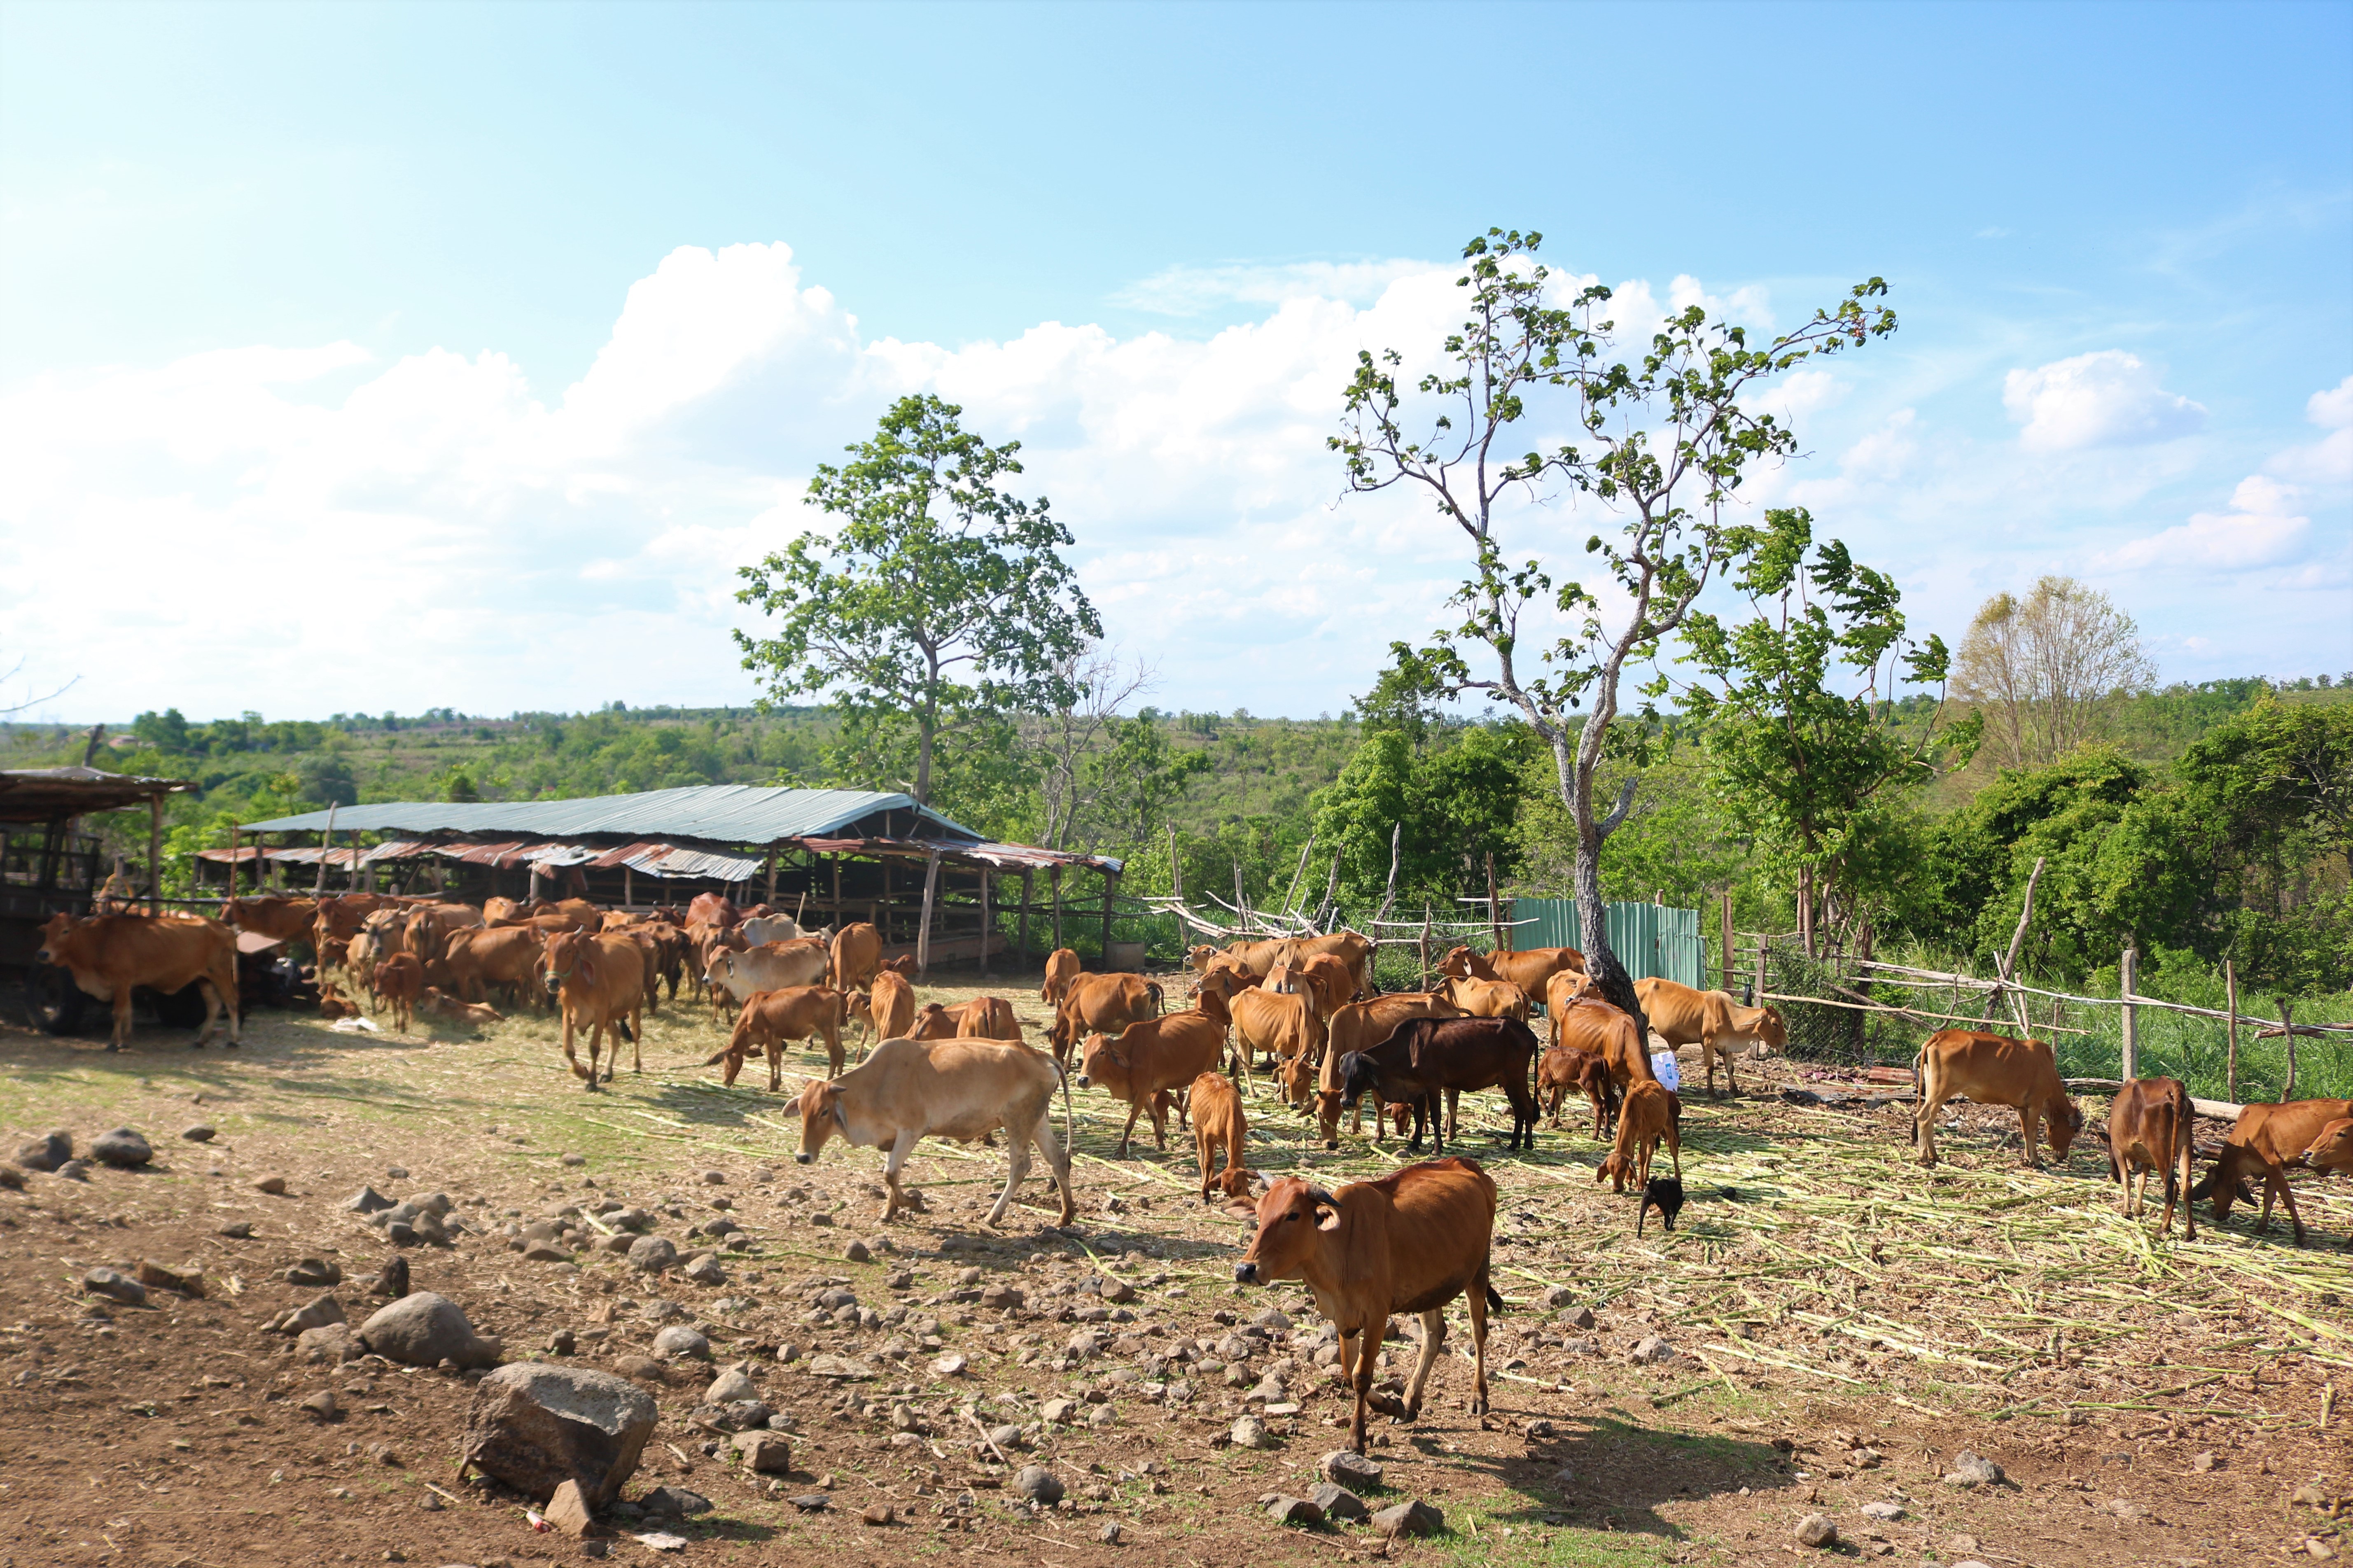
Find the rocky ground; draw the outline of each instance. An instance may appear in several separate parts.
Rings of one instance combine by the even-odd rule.
[[[2302,1186],[2316,1246],[2210,1226],[2194,1245],[2118,1217],[2096,1141],[2044,1173],[2020,1168],[2013,1120],[1961,1110],[1936,1173],[1913,1166],[1887,1093],[1772,1062],[1733,1100],[1687,1093],[1683,1224],[1635,1240],[1631,1199],[1609,1194],[1581,1112],[1529,1156],[1503,1153],[1493,1106],[1465,1102],[1464,1142],[1501,1183],[1491,1413],[1473,1417],[1460,1316],[1418,1423],[1377,1422],[1367,1469],[1324,1464],[1346,1436],[1329,1333],[1295,1286],[1240,1289],[1229,1279],[1247,1223],[1199,1205],[1189,1144],[1112,1159],[1121,1121],[1099,1092],[1077,1095],[1081,1221],[1062,1231],[1038,1180],[1001,1232],[980,1224],[1002,1176],[999,1152],[926,1143],[910,1167],[928,1210],[881,1227],[878,1154],[835,1146],[805,1169],[786,1101],[811,1058],[789,1059],[784,1094],[718,1088],[709,1012],[678,1004],[649,1026],[645,1069],[591,1097],[561,1073],[553,1024],[525,1016],[480,1037],[345,1034],[280,1016],[257,1020],[241,1051],[190,1053],[184,1034],[143,1027],[130,1053],[0,1031],[0,1153],[60,1128],[80,1153],[117,1125],[150,1141],[145,1164],[26,1174],[0,1193],[0,1563],[514,1563],[604,1556],[652,1563],[885,1563],[910,1555],[1213,1565],[1395,1558],[1535,1563],[1779,1563],[1832,1553],[1905,1563],[2225,1563],[2337,1552],[2349,1480],[2337,1389],[2352,1394],[2345,1184]],[[621,1499],[587,1538],[534,1528],[531,1500],[456,1468],[482,1364],[498,1356],[613,1372],[655,1397],[659,1426]],[[1327,1154],[1283,1109],[1253,1100],[1252,1163],[1344,1182],[1406,1157],[1357,1139]],[[408,1291],[447,1298],[467,1319],[413,1367],[364,1348],[404,1263]],[[1033,984],[992,986],[1041,1022]],[[980,994],[970,984],[923,988],[925,1001]]]

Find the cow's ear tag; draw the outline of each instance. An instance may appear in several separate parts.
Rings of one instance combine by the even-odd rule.
[[[1318,1229],[1326,1232],[1336,1231],[1340,1222],[1340,1214],[1335,1205],[1317,1205],[1314,1213],[1315,1222]]]

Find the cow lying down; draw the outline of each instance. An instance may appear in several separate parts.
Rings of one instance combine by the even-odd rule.
[[[1067,1129],[1070,1116],[1068,1085],[1051,1058],[1019,1044],[965,1038],[930,1041],[883,1040],[863,1064],[838,1079],[809,1082],[798,1096],[804,1131],[797,1163],[809,1164],[830,1139],[838,1135],[853,1146],[887,1149],[884,1180],[890,1194],[883,1217],[886,1224],[909,1205],[900,1183],[900,1173],[920,1138],[932,1135],[972,1142],[1002,1127],[1008,1135],[1008,1179],[987,1221],[1000,1226],[1030,1167],[1029,1145],[1034,1142],[1048,1161],[1061,1198],[1060,1225],[1070,1225],[1075,1215],[1070,1156],[1050,1129],[1050,1108],[1056,1086],[1062,1087]]]

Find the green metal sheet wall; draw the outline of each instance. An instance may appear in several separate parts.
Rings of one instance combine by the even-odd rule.
[[[1705,950],[1700,929],[1698,910],[1637,902],[1613,902],[1605,907],[1610,947],[1633,978],[1667,978],[1695,988],[1704,988]],[[1513,901],[1513,920],[1535,922],[1516,927],[1513,946],[1521,949],[1556,946],[1582,947],[1574,900],[1522,899]]]

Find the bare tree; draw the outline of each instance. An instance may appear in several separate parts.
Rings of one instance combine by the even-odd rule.
[[[1089,784],[1083,765],[1123,706],[1157,685],[1156,669],[1139,659],[1132,664],[1123,662],[1116,649],[1089,638],[1081,648],[1057,661],[1052,677],[1073,699],[1050,710],[1028,716],[1023,722],[1027,742],[1040,763],[1040,787],[1045,816],[1041,842],[1046,847],[1066,848],[1075,821],[1103,786],[1101,780]]]
[[[54,690],[40,696],[28,696],[17,703],[0,702],[0,714],[8,714],[22,711],[59,696],[78,683],[78,676]],[[25,670],[27,660],[21,658],[0,675],[0,689],[14,681]]]
[[[2156,675],[2131,617],[2117,609],[2106,595],[2071,577],[2045,575],[2024,600],[2002,592],[1982,605],[1957,652],[1952,684],[1954,697],[1978,707],[1986,715],[1988,733],[2003,763],[2013,767],[2048,765],[2097,735],[2106,716],[2123,698],[2151,688]]]

